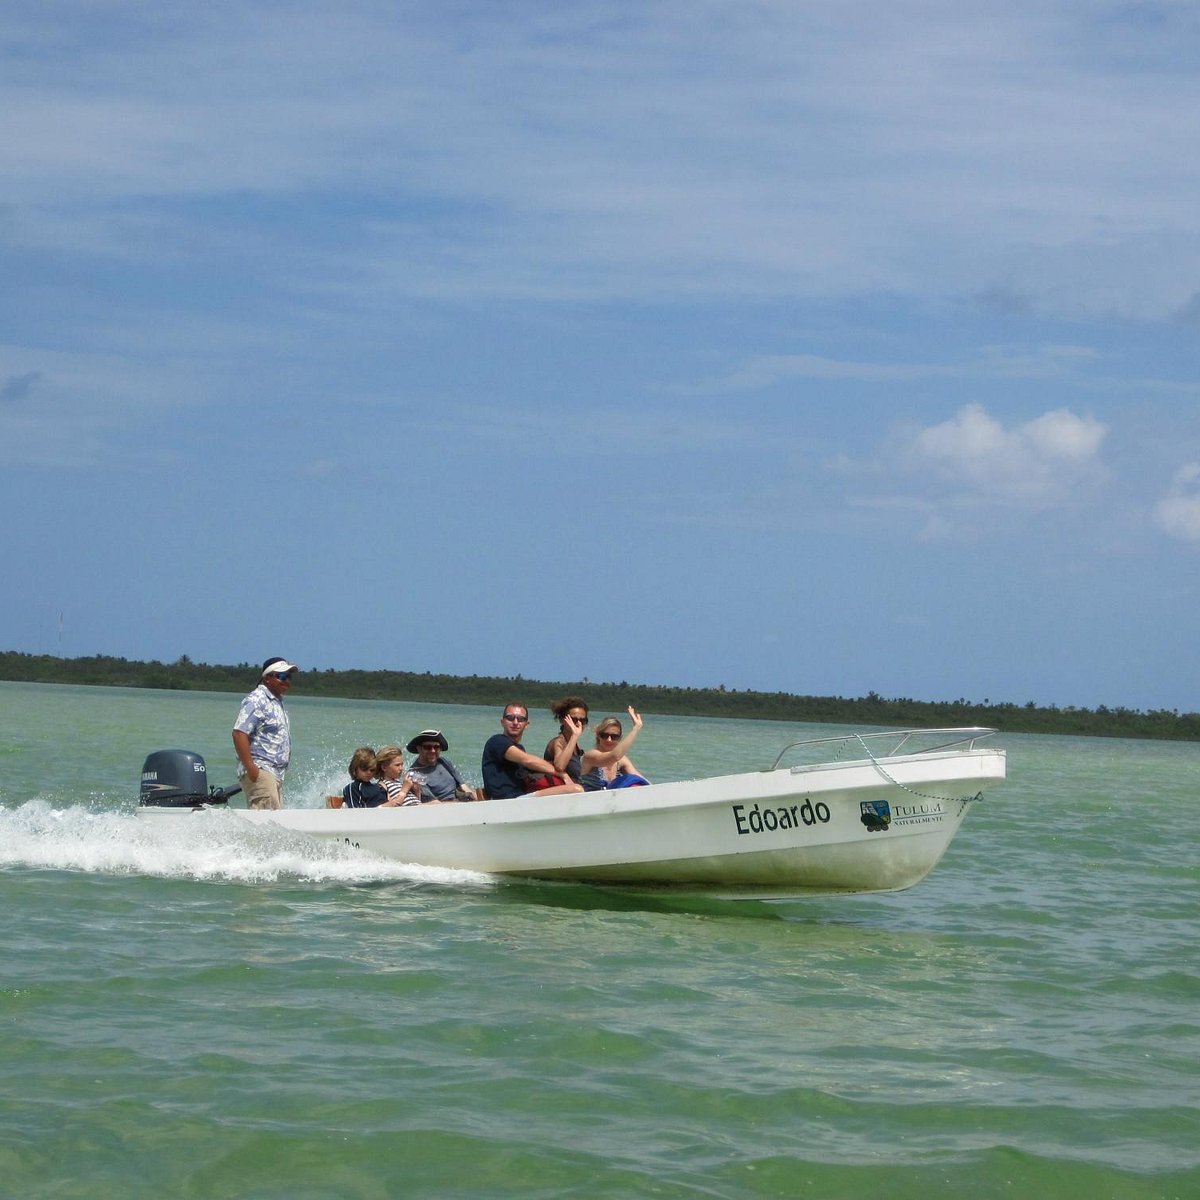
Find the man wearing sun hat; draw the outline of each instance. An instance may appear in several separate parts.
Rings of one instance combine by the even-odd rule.
[[[416,759],[406,772],[406,778],[410,778],[419,786],[421,802],[472,801],[479,798],[477,792],[466,784],[458,770],[442,753],[449,749],[447,740],[440,730],[426,729],[411,739],[406,747],[409,753],[416,755]]]
[[[290,759],[290,722],[282,701],[290,689],[292,675],[300,669],[284,657],[272,656],[263,662],[259,685],[242,702],[232,734],[239,765],[238,773],[249,808],[278,809],[283,807],[283,782]]]

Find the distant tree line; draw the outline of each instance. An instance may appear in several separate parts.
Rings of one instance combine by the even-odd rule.
[[[1200,741],[1200,714],[1165,710],[1142,711],[1120,707],[1080,708],[957,700],[929,702],[905,698],[885,698],[872,691],[866,697],[812,696],[718,688],[691,688],[587,681],[547,682],[516,677],[462,676],[383,670],[343,670],[303,671],[297,694],[343,698],[500,706],[514,699],[538,708],[565,694],[583,694],[593,712],[620,712],[627,703],[651,713],[796,722],[916,727],[979,725],[1015,732]],[[244,693],[256,682],[260,664],[214,665],[193,662],[186,654],[172,663],[99,656],[71,658],[0,651],[1,680],[219,692]]]

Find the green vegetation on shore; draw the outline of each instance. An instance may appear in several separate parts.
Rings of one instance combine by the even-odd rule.
[[[512,699],[540,708],[559,696],[576,692],[585,696],[593,712],[619,712],[628,704],[650,713],[796,722],[917,727],[980,725],[1015,732],[1184,740],[1200,740],[1200,714],[1114,708],[1039,707],[1034,704],[974,703],[964,699],[936,702],[884,698],[872,692],[862,699],[735,690],[583,681],[547,682],[514,677],[457,676],[384,670],[330,670],[302,672],[296,694],[345,698],[501,706]],[[172,663],[134,661],[108,656],[69,658],[0,651],[0,680],[240,693],[244,694],[255,682],[259,664],[206,665],[184,656]]]

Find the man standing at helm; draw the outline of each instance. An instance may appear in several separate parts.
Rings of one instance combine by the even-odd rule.
[[[259,685],[242,701],[232,736],[239,764],[238,773],[249,808],[278,809],[283,807],[283,782],[290,759],[290,728],[288,715],[281,701],[290,689],[292,675],[300,669],[286,659],[272,656],[264,662]]]

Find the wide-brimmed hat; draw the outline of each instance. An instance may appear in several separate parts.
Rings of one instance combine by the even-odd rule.
[[[262,678],[272,674],[300,671],[299,667],[287,660],[282,658],[267,661],[264,665],[262,671]]]
[[[436,741],[443,752],[448,750],[448,742],[444,735],[438,730],[425,730],[415,736],[407,743],[406,748],[409,753],[417,753],[421,747],[421,743],[428,741]]]

